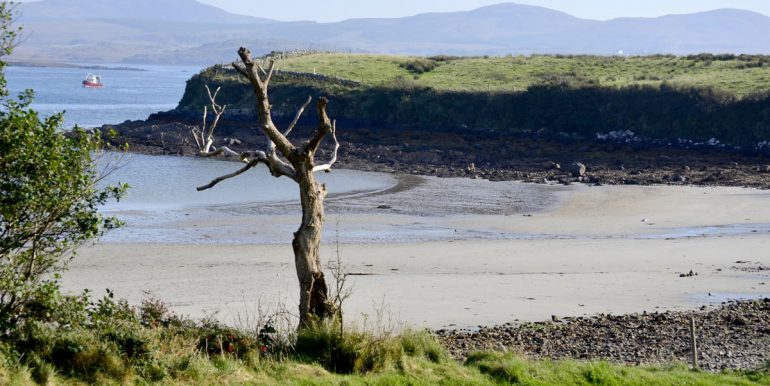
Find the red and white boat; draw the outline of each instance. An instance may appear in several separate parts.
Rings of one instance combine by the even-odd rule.
[[[88,74],[85,79],[82,82],[83,87],[90,88],[102,88],[103,86],[100,75],[96,74]]]

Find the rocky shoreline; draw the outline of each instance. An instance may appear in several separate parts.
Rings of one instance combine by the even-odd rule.
[[[337,167],[369,171],[392,172],[443,177],[462,177],[495,180],[516,180],[535,183],[572,183],[645,185],[658,184],[712,186],[735,186],[765,189],[770,189],[770,157],[758,155],[749,156],[723,150],[709,149],[691,149],[633,144],[618,144],[589,141],[502,137],[478,132],[437,132],[433,131],[356,129],[339,132],[341,145]],[[105,133],[111,130],[118,133],[109,140],[114,145],[128,144],[131,151],[145,154],[194,155],[195,150],[191,142],[190,130],[193,124],[166,119],[152,118],[146,121],[126,122],[119,125],[106,125],[101,128]],[[236,151],[264,148],[264,137],[245,123],[220,123],[221,140],[237,139]],[[329,156],[330,150],[328,145],[320,150],[318,158],[322,160]],[[303,130],[297,129],[298,135],[302,135]]]
[[[702,369],[713,371],[745,369],[757,369],[770,364],[770,297],[766,299],[728,302],[715,309],[708,309],[704,306],[700,311],[648,313],[620,315],[603,315],[571,318],[554,316],[552,321],[520,324],[508,324],[491,327],[480,327],[477,331],[444,329],[433,332],[455,359],[464,360],[471,351],[481,350],[512,351],[532,358],[549,359],[602,360],[632,365],[649,364],[665,364],[674,362],[691,363],[690,336],[690,318],[695,320],[699,364]]]

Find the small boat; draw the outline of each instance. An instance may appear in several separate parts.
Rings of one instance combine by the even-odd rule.
[[[82,82],[83,87],[90,88],[102,88],[103,86],[100,75],[96,74],[88,74],[85,79]]]

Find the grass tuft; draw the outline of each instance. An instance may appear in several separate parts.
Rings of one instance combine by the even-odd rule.
[[[352,331],[341,333],[336,323],[322,323],[312,328],[304,329],[298,332],[293,354],[302,361],[319,363],[329,371],[343,374],[364,373],[382,369],[389,365],[397,362],[401,356],[403,351],[397,340],[386,337],[378,337],[371,333],[360,331]]]
[[[414,331],[408,330],[403,332],[399,338],[400,342],[405,354],[415,357],[416,356],[422,356],[435,363],[441,363],[449,359],[448,355],[445,350],[437,340],[426,331]]]

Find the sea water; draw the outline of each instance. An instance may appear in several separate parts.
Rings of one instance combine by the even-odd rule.
[[[225,180],[210,189],[198,191],[197,187],[207,184],[214,178],[234,172],[242,167],[242,163],[203,158],[114,153],[110,152],[101,156],[99,163],[111,171],[102,182],[106,184],[126,183],[130,186],[125,197],[118,202],[109,202],[104,210],[113,211],[162,211],[188,209],[216,206],[245,205],[291,201],[296,201],[299,196],[297,184],[287,177],[275,178],[262,166],[256,167],[239,176]],[[371,192],[391,188],[395,183],[395,179],[388,174],[346,170],[336,170],[331,173],[321,173],[317,176],[320,182],[326,184],[330,195],[348,194],[358,192]]]
[[[195,189],[217,177],[242,168],[242,163],[187,157],[151,156],[138,154],[104,153],[98,161],[100,167],[111,170],[102,183],[107,184],[126,183],[130,186],[125,197],[118,202],[110,202],[100,209],[127,222],[126,228],[109,234],[105,239],[113,241],[177,240],[161,231],[165,222],[195,214],[208,218],[213,215],[226,217],[242,212],[246,207],[268,203],[298,202],[298,189],[295,182],[287,178],[275,178],[263,167],[257,167],[238,177],[224,181],[211,189],[199,192]],[[42,67],[9,67],[5,68],[9,91],[13,96],[31,88],[35,91],[35,101],[31,107],[44,117],[64,111],[65,129],[76,125],[87,128],[133,120],[144,120],[152,113],[173,109],[182,97],[187,80],[201,69],[194,67],[128,65],[143,71]],[[336,170],[331,173],[320,173],[319,180],[327,185],[330,197],[389,189],[396,183],[390,174],[372,173],[348,170]],[[100,74],[105,87],[98,89],[83,88],[81,83],[89,72]],[[218,208],[234,207],[223,214]]]
[[[197,191],[197,187],[208,183],[216,177],[228,174],[242,167],[242,163],[199,158],[108,153],[101,157],[100,164],[113,171],[101,182],[105,184],[126,183],[130,186],[125,197],[118,202],[110,202],[100,209],[107,215],[114,216],[125,222],[125,226],[102,237],[102,242],[123,243],[166,243],[245,244],[286,243],[299,222],[299,194],[297,184],[287,177],[275,178],[263,166],[254,168],[236,177],[221,182],[211,189]],[[330,173],[319,173],[318,180],[327,186],[330,198],[343,196],[352,197],[374,193],[392,188],[397,182],[391,174],[346,170],[335,170]],[[255,221],[271,225],[256,233]],[[266,207],[276,209],[265,215],[259,215]],[[284,219],[289,213],[290,221]]]
[[[35,93],[35,100],[32,107],[45,117],[60,112],[65,112],[65,128],[70,128],[76,125],[87,128],[119,123],[129,120],[141,120],[158,111],[166,111],[176,107],[184,92],[186,81],[201,69],[197,67],[157,66],[128,66],[142,71],[118,70],[92,70],[77,68],[39,67],[22,67],[10,66],[5,69],[10,95],[17,95],[27,89],[32,89]],[[88,73],[97,73],[101,76],[104,88],[82,88],[82,82]]]

